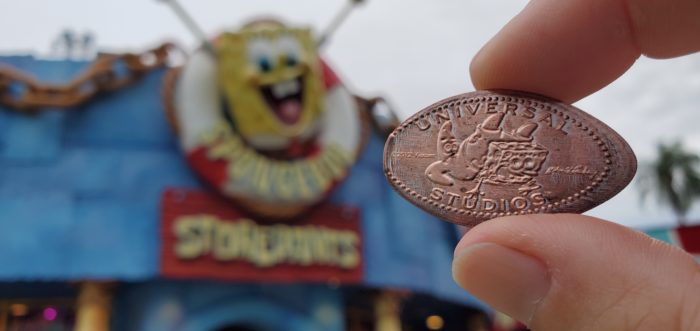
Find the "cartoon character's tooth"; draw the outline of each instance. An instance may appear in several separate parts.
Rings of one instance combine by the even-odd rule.
[[[301,86],[298,80],[294,79],[288,82],[290,95],[291,94],[298,93],[301,87]]]
[[[272,92],[275,98],[282,98],[286,96],[288,93],[287,94],[287,89],[285,85],[285,82],[283,82],[279,83],[273,84],[272,88]]]
[[[273,94],[276,98],[283,98],[298,92],[301,87],[296,79],[286,81],[277,83],[272,86],[272,90]]]

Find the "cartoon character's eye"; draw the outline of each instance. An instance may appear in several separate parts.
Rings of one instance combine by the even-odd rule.
[[[262,72],[269,72],[273,70],[274,64],[274,60],[276,57],[277,52],[273,43],[268,39],[259,37],[249,39],[247,46],[247,53],[249,61],[256,66]]]
[[[284,57],[285,61],[285,65],[292,67],[297,65],[301,60],[302,52],[302,48],[298,40],[291,34],[285,34],[278,39],[277,44],[279,51]]]
[[[515,157],[510,160],[511,163],[510,168],[514,170],[518,170],[522,168],[524,162],[519,157]]]
[[[286,62],[285,60],[286,65],[292,67],[298,64],[299,60],[297,59],[295,55],[288,54],[287,56],[286,54]]]
[[[261,57],[257,59],[257,64],[259,69],[263,72],[268,72],[272,70],[272,64],[269,58],[265,57]]]
[[[525,158],[524,165],[526,169],[532,169],[536,168],[537,164],[537,163],[534,159],[527,157],[529,158]]]

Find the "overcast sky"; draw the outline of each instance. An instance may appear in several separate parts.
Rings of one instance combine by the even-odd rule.
[[[322,51],[324,57],[355,92],[365,96],[382,95],[387,97],[404,118],[439,99],[459,93],[474,90],[467,73],[469,61],[484,43],[527,3],[523,0],[369,0],[353,13]],[[52,42],[64,28],[70,28],[78,32],[90,31],[96,35],[98,46],[103,49],[140,51],[167,40],[176,42],[186,48],[193,48],[197,42],[166,6],[155,0],[126,0],[112,1],[80,0],[0,0],[0,54],[23,53],[48,54]],[[649,162],[657,142],[681,138],[695,151],[700,151],[700,131],[697,127],[700,122],[700,53],[676,59],[663,61],[642,59],[624,76],[605,89],[577,103],[578,107],[599,118],[620,133],[631,145],[641,163]],[[252,18],[271,15],[294,25],[310,27],[317,32],[322,30],[345,1],[341,0],[266,0],[248,1],[180,0],[207,34],[214,35],[218,32],[235,29]],[[657,205],[650,198],[644,208],[640,203],[637,185],[633,183],[619,195],[588,214],[642,229],[674,224],[674,216],[668,209]],[[691,211],[690,219],[700,220],[700,204]]]

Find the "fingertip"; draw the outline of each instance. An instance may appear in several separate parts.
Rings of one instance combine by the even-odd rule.
[[[633,36],[624,7],[620,1],[598,0],[574,1],[544,0],[533,0],[480,50],[470,63],[470,72],[473,84],[478,89],[512,89],[544,95],[567,102],[573,102],[607,85],[627,70],[641,54]]]
[[[681,296],[692,296],[691,304],[700,305],[700,294],[697,286],[699,266],[687,254],[650,238],[638,232],[608,221],[578,214],[535,214],[531,215],[504,217],[483,222],[466,233],[455,250],[453,276],[458,283],[477,297],[534,328],[557,329],[580,328],[590,322],[589,316],[605,316],[597,329],[626,330],[626,326],[644,321],[652,329],[678,322],[677,317],[692,320],[694,316],[682,310],[682,314],[673,311],[687,304],[677,300]],[[649,318],[647,311],[653,308],[666,312]]]
[[[453,277],[456,283],[469,292],[498,310],[507,314],[521,321],[528,322],[535,312],[538,305],[548,292],[550,285],[549,276],[545,265],[536,259],[506,247],[491,243],[479,243],[460,249],[453,262]]]
[[[455,248],[455,257],[463,249],[473,244],[481,242],[492,242],[494,241],[501,242],[497,239],[501,237],[517,238],[524,239],[526,231],[520,228],[531,228],[536,224],[550,219],[553,215],[545,214],[529,215],[507,216],[490,219],[475,226],[465,233]],[[576,217],[582,215],[573,215]]]

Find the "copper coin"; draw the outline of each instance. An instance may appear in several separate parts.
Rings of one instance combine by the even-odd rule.
[[[391,133],[385,145],[384,166],[387,179],[401,195],[419,207],[445,220],[470,227],[494,217],[540,213],[584,212],[613,197],[630,182],[636,171],[636,159],[631,149],[621,136],[596,118],[572,106],[540,96],[512,91],[479,91],[455,96],[438,102],[420,111],[405,121]]]

